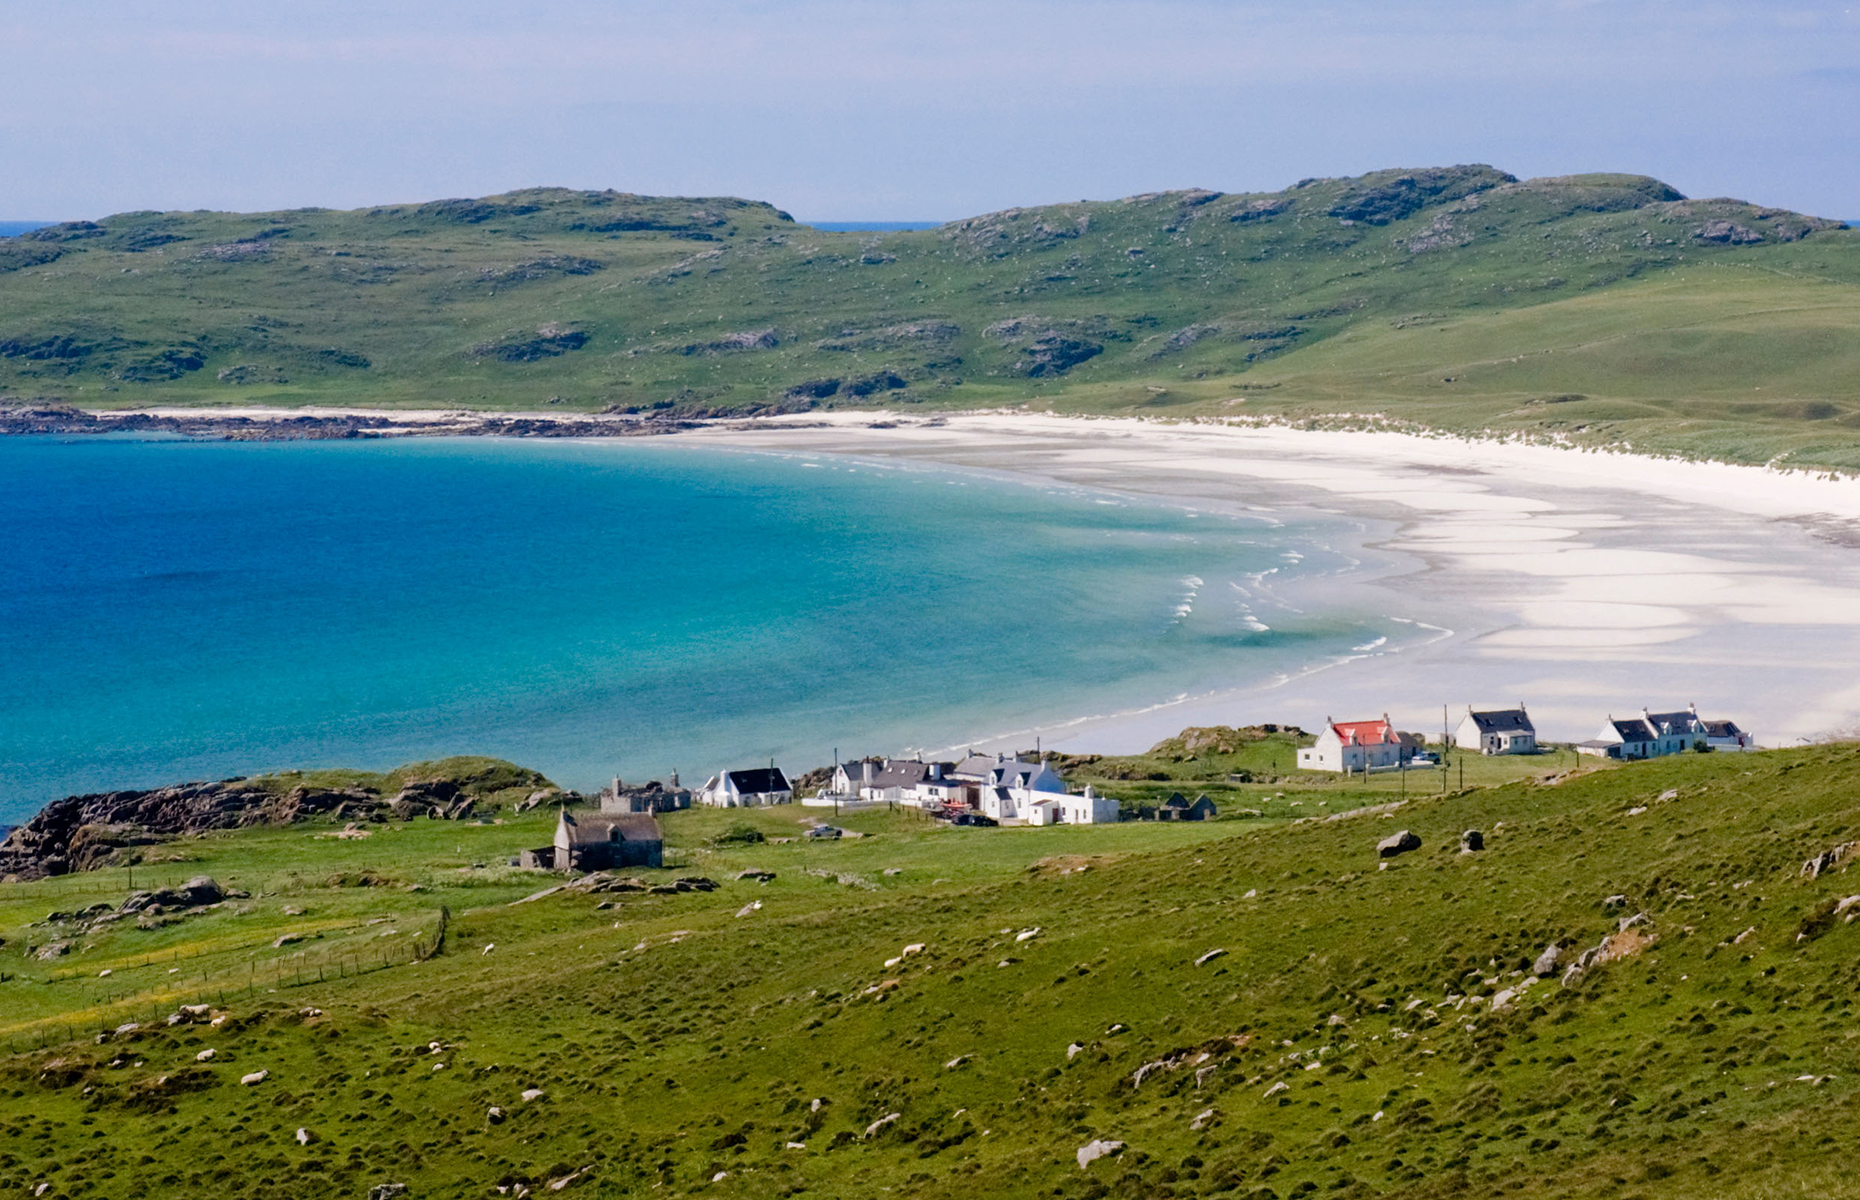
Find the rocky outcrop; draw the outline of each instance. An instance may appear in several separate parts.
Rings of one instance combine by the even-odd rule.
[[[365,785],[333,789],[285,785],[276,777],[263,781],[239,778],[216,782],[193,782],[140,791],[119,791],[68,797],[51,803],[0,842],[0,877],[34,878],[82,871],[134,859],[135,849],[177,837],[211,831],[267,825],[285,825],[316,818],[355,821],[426,818],[458,820],[471,815],[487,787],[496,788],[500,781],[409,780],[390,798]]]

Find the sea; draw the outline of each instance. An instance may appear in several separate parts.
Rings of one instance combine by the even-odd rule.
[[[57,796],[293,768],[382,767],[457,754],[491,754],[539,769],[564,786],[591,790],[613,776],[701,781],[716,770],[776,763],[794,773],[856,756],[1045,746],[1085,725],[1308,672],[1418,633],[1412,626],[1324,599],[1363,565],[1344,518],[1201,509],[988,471],[799,453],[741,452],[658,438],[588,441],[460,439],[240,442],[109,436],[0,438],[0,824],[20,821]]]

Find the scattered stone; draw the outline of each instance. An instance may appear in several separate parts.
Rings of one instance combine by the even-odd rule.
[[[1402,830],[1378,842],[1376,848],[1379,859],[1388,859],[1419,849],[1422,844],[1421,839],[1411,831]]]
[[[1631,817],[1643,814],[1647,811],[1647,806],[1642,805],[1632,807],[1626,811],[1626,815]]]
[[[763,883],[773,881],[776,877],[776,873],[772,871],[752,868],[747,868],[740,871],[733,877],[735,881],[752,880]]]
[[[1540,978],[1546,978],[1555,973],[1560,961],[1562,952],[1559,946],[1553,942],[1544,949],[1533,963],[1533,973]]]
[[[1227,955],[1228,951],[1223,948],[1216,948],[1205,953],[1193,961],[1194,966],[1199,967],[1220,957]]]
[[[54,942],[42,947],[35,952],[34,957],[40,961],[50,961],[69,953],[71,947],[68,942]]]
[[[798,1150],[804,1150],[806,1146],[805,1142],[789,1141],[785,1143],[785,1149]]]
[[[1075,1042],[1069,1045],[1066,1052],[1067,1059],[1070,1060],[1086,1049],[1083,1045]]]
[[[298,1143],[305,1146],[309,1145],[319,1140],[317,1136],[306,1128],[301,1127],[297,1129],[295,1136]]]
[[[1095,1139],[1077,1150],[1076,1156],[1080,1169],[1086,1169],[1091,1162],[1103,1157],[1117,1155],[1126,1147],[1123,1141]]]
[[[1649,917],[1645,911],[1621,919],[1619,929],[1625,931],[1648,923]]]
[[[1468,829],[1461,834],[1461,853],[1472,853],[1481,851],[1485,848],[1483,833],[1475,829]]]
[[[521,1099],[525,1102],[533,1102],[545,1096],[543,1089],[531,1088],[524,1090],[521,1094]]]
[[[240,1083],[246,1086],[252,1086],[263,1082],[270,1076],[267,1068],[242,1076]]]
[[[903,872],[902,868],[892,867],[884,868],[883,875],[887,877],[900,876]]]
[[[869,1139],[900,1119],[901,1113],[891,1113],[871,1123],[865,1130],[863,1136]]]
[[[1812,880],[1835,867],[1842,865],[1856,856],[1856,852],[1860,852],[1860,841],[1851,841],[1837,845],[1805,862],[1801,870],[1801,875],[1806,878]]]
[[[738,918],[746,917],[758,911],[762,908],[762,902],[758,900],[747,905],[736,912],[735,916]]]
[[[1217,1110],[1211,1107],[1201,1111],[1190,1122],[1191,1131],[1202,1131],[1214,1123],[1217,1118]]]
[[[960,1067],[970,1060],[971,1056],[965,1055],[960,1055],[943,1064],[946,1070],[952,1070]]]
[[[487,1110],[486,1117],[487,1123],[492,1124],[499,1124],[503,1122],[506,1115],[505,1110],[497,1106],[492,1106]]]
[[[1024,942],[1029,940],[1039,935],[1043,930],[1038,927],[1022,930],[1017,934],[1015,939],[1017,943]]]
[[[274,948],[280,948],[303,941],[304,935],[297,933],[285,933],[276,938],[272,944]]]
[[[1665,802],[1677,799],[1680,792],[1676,789],[1669,789],[1662,792],[1657,798],[1657,802]]]
[[[905,946],[902,952],[903,956],[910,956],[922,953],[926,949],[926,945],[922,943],[913,943]]]
[[[1266,1090],[1263,1098],[1271,1098],[1289,1091],[1289,1085],[1283,1081],[1278,1081]]]
[[[368,1193],[368,1200],[394,1200],[394,1198],[406,1195],[409,1189],[407,1185],[402,1183],[383,1183],[373,1186]]]
[[[197,1062],[207,1062],[212,1060],[216,1054],[216,1050],[212,1048],[206,1048],[197,1053],[195,1057]]]
[[[1621,894],[1617,894],[1604,898],[1603,903],[1605,908],[1613,908],[1625,906],[1627,902],[1627,897]]]

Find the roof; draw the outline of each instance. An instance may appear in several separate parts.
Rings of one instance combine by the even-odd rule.
[[[779,768],[758,768],[726,772],[728,782],[739,794],[761,794],[788,791],[792,791],[790,783]]]
[[[931,768],[936,765],[914,760],[893,760],[875,773],[869,785],[875,787],[910,786],[931,780]]]
[[[1679,711],[1665,713],[1647,713],[1646,718],[1657,729],[1669,730],[1675,733],[1693,732],[1701,724],[1693,711]]]
[[[1345,722],[1332,722],[1332,729],[1345,745],[1366,745],[1392,742],[1395,736],[1391,724],[1385,719],[1367,721]]]
[[[1640,718],[1622,719],[1610,719],[1610,723],[1618,736],[1625,742],[1633,742],[1652,741],[1661,735],[1645,720]]]
[[[1525,710],[1521,707],[1516,709],[1481,711],[1468,709],[1468,715],[1481,733],[1534,733],[1534,727]]]
[[[1700,722],[1709,737],[1734,737],[1744,732],[1732,721],[1728,720],[1716,721],[1709,720]]]
[[[956,775],[979,779],[987,778],[1001,760],[998,756],[971,754],[956,764],[951,773]]]
[[[633,842],[663,842],[663,836],[656,818],[650,814],[616,814],[596,813],[570,814],[565,809],[561,815],[561,824],[567,827],[569,844],[584,844],[617,840]]]

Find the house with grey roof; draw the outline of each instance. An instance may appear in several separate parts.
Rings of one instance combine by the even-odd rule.
[[[1577,751],[1593,756],[1630,760],[1665,756],[1693,750],[1720,749],[1736,751],[1756,748],[1754,738],[1731,721],[1700,719],[1694,703],[1685,710],[1656,713],[1644,709],[1638,718],[1615,719],[1611,715],[1593,739],[1577,744]]]
[[[599,798],[602,811],[606,813],[656,813],[689,809],[692,799],[691,790],[680,786],[678,775],[676,771],[670,774],[669,784],[654,780],[642,785],[627,785],[618,777],[613,779],[610,786],[602,791]]]
[[[1517,708],[1508,710],[1475,710],[1470,707],[1454,733],[1454,743],[1459,749],[1477,751],[1485,755],[1533,754],[1538,752],[1536,730],[1521,702]]]
[[[696,796],[700,803],[717,807],[749,807],[791,803],[794,789],[783,772],[771,763],[771,767],[721,772],[710,778]]]
[[[1204,794],[1198,795],[1192,803],[1180,792],[1176,792],[1154,809],[1154,819],[1161,821],[1198,821],[1210,819],[1217,815],[1216,805]]]
[[[659,867],[663,865],[663,836],[656,818],[650,814],[624,813],[572,813],[565,807],[560,812],[549,866],[562,871],[576,870],[587,871],[626,867]]]

